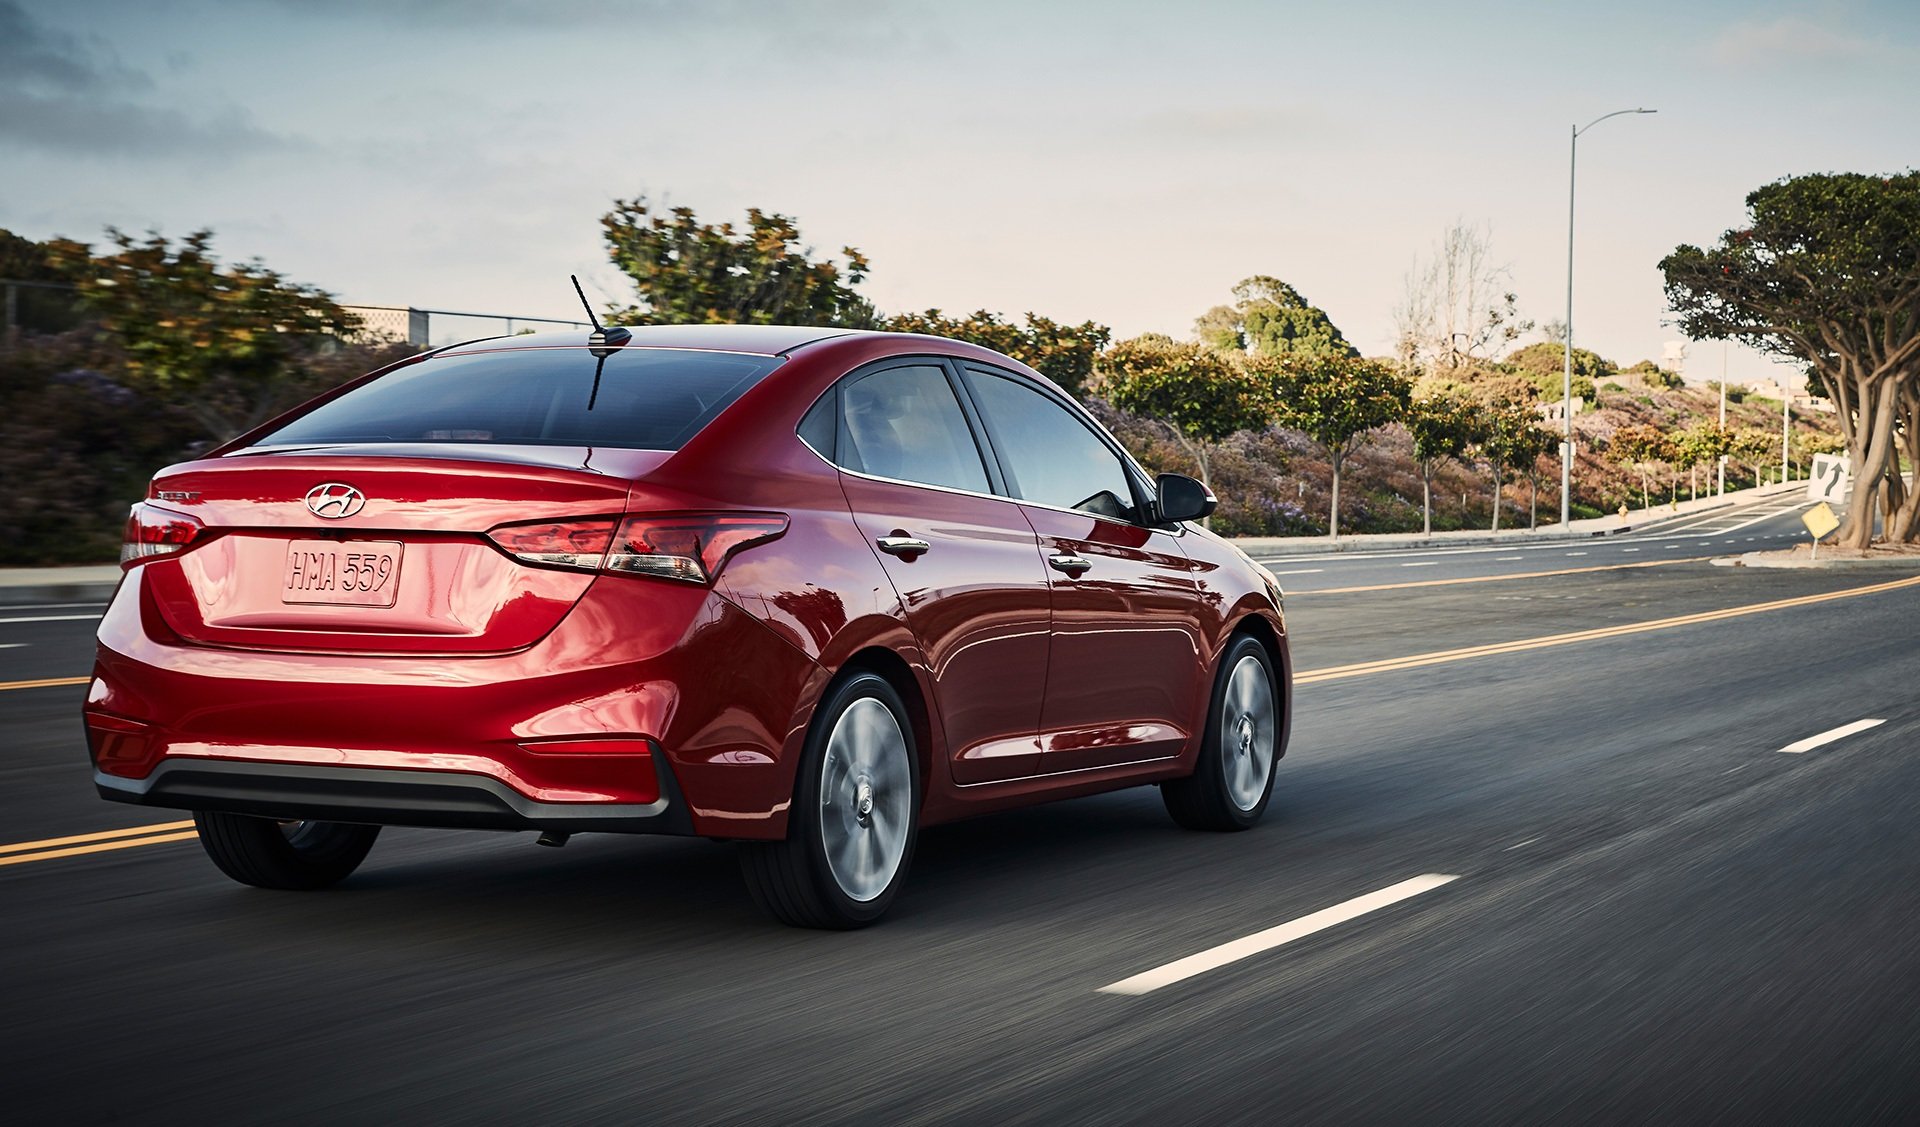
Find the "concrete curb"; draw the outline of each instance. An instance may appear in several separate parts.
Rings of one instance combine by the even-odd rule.
[[[1920,570],[1920,555],[1814,559],[1781,556],[1770,552],[1753,552],[1737,556],[1717,557],[1711,561],[1714,566],[1768,569],[1864,570]]]

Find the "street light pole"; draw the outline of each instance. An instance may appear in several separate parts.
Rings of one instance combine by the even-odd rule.
[[[1790,441],[1790,411],[1791,391],[1783,376],[1780,381],[1782,392],[1783,413],[1782,418],[1782,483],[1790,480],[1789,445]]]
[[[1723,351],[1722,378],[1720,382],[1719,409],[1718,422],[1721,440],[1724,441],[1726,417],[1728,362],[1728,345],[1723,340]],[[1717,456],[1718,483],[1717,495],[1724,496],[1727,455],[1722,453]]]
[[[1562,530],[1570,530],[1570,495],[1573,454],[1571,373],[1574,344],[1573,316],[1574,240],[1575,193],[1577,170],[1577,141],[1579,136],[1604,120],[1624,114],[1646,114],[1658,111],[1636,108],[1612,112],[1595,119],[1582,127],[1572,127],[1570,136],[1569,207],[1565,335],[1563,346],[1563,432],[1560,519]]]

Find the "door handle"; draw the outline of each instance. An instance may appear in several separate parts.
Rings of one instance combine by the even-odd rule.
[[[1092,562],[1080,556],[1066,553],[1056,553],[1048,556],[1048,562],[1051,567],[1072,577],[1076,577],[1092,568]]]
[[[929,551],[931,546],[927,541],[903,534],[896,534],[877,538],[876,543],[880,550],[899,557],[910,558]]]

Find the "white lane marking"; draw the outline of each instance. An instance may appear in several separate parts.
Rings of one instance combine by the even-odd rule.
[[[1502,851],[1512,851],[1541,840],[1540,836],[1534,838],[1530,838],[1507,847]]]
[[[1437,566],[1440,561],[1421,561],[1419,562],[1410,562],[1401,564],[1402,567],[1414,567]]]
[[[0,614],[22,611],[32,611],[91,607],[104,608],[109,604],[102,602],[72,602],[68,603],[38,604],[26,603],[0,606]]]
[[[1584,556],[1588,554],[1586,551],[1571,552],[1571,551],[1565,554],[1570,557],[1577,556]]]
[[[1521,560],[1526,557],[1515,555],[1517,556],[1496,557],[1496,562],[1504,562]]]
[[[1679,548],[1682,545],[1675,543],[1665,544],[1664,547],[1670,550]]]
[[[1848,736],[1880,725],[1886,722],[1884,718],[1871,718],[1853,722],[1807,738],[1778,749],[1779,753],[1800,754]]]
[[[1745,769],[1747,765],[1743,764],[1734,767],[1729,770],[1722,773],[1724,775],[1735,773]]]
[[[24,643],[5,643],[0,645],[0,649],[13,648],[23,648],[28,644]]]
[[[1622,552],[1631,553],[1640,551],[1640,549],[1636,547],[1625,547],[1621,549]]]
[[[1140,995],[1272,949],[1437,888],[1458,879],[1457,875],[1425,874],[1388,887],[1130,977],[1099,989],[1102,994]]]
[[[99,614],[85,614],[83,615],[59,615],[10,618],[0,618],[0,624],[61,621],[98,620],[103,616]]]
[[[1302,569],[1273,572],[1274,576],[1284,576],[1322,573],[1326,569],[1318,568],[1311,568],[1309,569]]]

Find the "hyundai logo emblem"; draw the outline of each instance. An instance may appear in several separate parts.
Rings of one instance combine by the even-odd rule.
[[[363,510],[366,500],[365,495],[355,487],[341,483],[325,483],[312,488],[305,496],[305,503],[309,510],[319,517],[334,519],[353,516]]]

